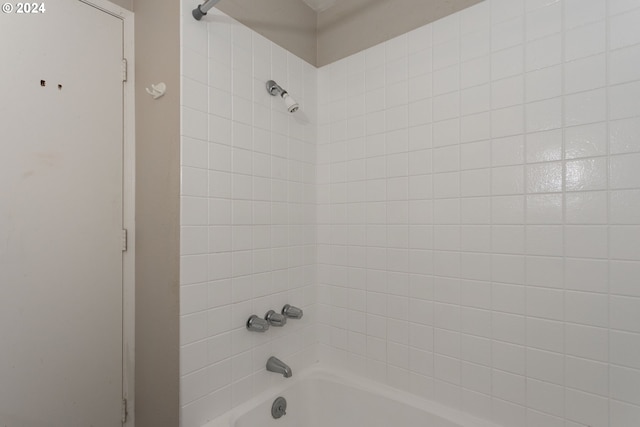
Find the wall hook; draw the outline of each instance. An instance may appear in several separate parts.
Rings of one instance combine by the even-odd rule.
[[[147,88],[146,89],[147,93],[153,97],[153,99],[157,99],[163,96],[166,92],[166,84],[162,82],[155,85],[153,84],[151,85],[151,89]]]

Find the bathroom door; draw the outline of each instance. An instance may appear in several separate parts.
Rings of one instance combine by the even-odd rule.
[[[119,427],[122,421],[123,369],[123,88],[123,20],[78,0],[43,1],[44,8],[36,12],[18,14],[18,9],[0,15],[0,408],[0,427]]]

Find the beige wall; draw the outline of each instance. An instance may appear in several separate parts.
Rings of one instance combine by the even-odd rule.
[[[309,63],[316,65],[316,13],[301,0],[223,0],[215,6],[220,10],[261,34],[275,43],[295,54]]]
[[[128,10],[133,10],[133,0],[111,0],[109,1],[120,6]]]
[[[439,1],[411,0],[350,0],[348,1],[337,1],[335,5],[318,14],[317,60],[316,65],[320,67],[385,41],[472,5],[482,0],[443,0]]]
[[[180,32],[179,28],[180,10],[178,0],[135,0],[133,9],[135,13],[136,95],[136,244],[136,427],[177,427],[179,423],[179,305],[179,136],[180,122],[179,97]],[[164,97],[155,101],[144,91],[146,86],[163,81],[169,89]]]

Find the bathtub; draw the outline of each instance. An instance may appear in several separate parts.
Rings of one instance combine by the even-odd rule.
[[[292,378],[283,381],[282,385],[268,391],[208,423],[203,427],[456,427],[500,427],[495,424],[474,417],[456,410],[342,371],[338,372],[319,366],[315,366],[302,373],[295,373]],[[271,410],[274,399],[279,396],[284,397],[287,401],[286,414],[277,420],[272,417]]]

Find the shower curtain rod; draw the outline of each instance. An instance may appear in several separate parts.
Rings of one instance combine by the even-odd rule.
[[[206,15],[209,10],[217,4],[220,0],[206,0],[202,5],[198,5],[192,12],[193,17],[197,20],[201,20],[202,17]]]

